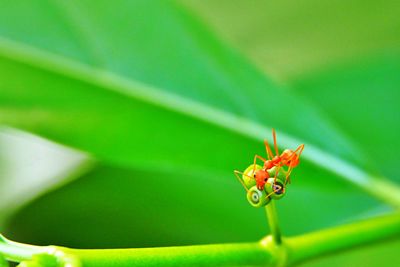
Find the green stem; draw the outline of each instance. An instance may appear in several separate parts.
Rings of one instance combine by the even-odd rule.
[[[357,246],[400,236],[400,213],[389,215],[364,221],[294,237],[284,238],[281,245],[277,245],[273,240],[272,236],[268,236],[259,242],[244,244],[225,244],[181,247],[134,249],[96,250],[79,250],[62,248],[66,253],[74,255],[81,260],[83,267],[120,266],[226,266],[282,266],[286,264],[294,264],[317,257],[344,250]]]
[[[125,249],[89,250],[62,249],[64,252],[74,255],[81,261],[83,267],[113,267],[144,266],[148,267],[185,266],[195,266],[199,267],[204,266],[274,266],[276,261],[274,251],[268,247],[264,246],[258,243],[228,244],[205,245],[193,246],[157,248]]]
[[[19,261],[28,260],[40,253],[44,253],[56,256],[61,266],[103,267],[156,266],[162,267],[169,266],[274,266],[293,265],[307,260],[375,242],[386,240],[390,238],[400,237],[400,213],[379,217],[355,223],[294,237],[282,238],[282,244],[277,245],[272,236],[268,236],[259,242],[249,243],[224,244],[158,248],[124,249],[105,249],[85,250],[60,247],[40,247],[21,244],[3,239],[0,243],[0,252],[9,260]]]
[[[0,255],[4,255],[7,260],[12,261],[18,262],[26,260],[30,260],[34,257],[33,256],[38,254],[45,253],[46,250],[45,247],[36,246],[25,244],[20,243],[8,240],[4,236],[0,235]]]
[[[266,212],[269,225],[271,233],[273,239],[276,244],[281,244],[282,240],[281,239],[281,234],[278,221],[278,218],[275,205],[275,201],[274,200],[270,200],[272,201],[267,205],[265,207]]]
[[[391,238],[400,238],[400,212],[392,215],[371,219],[356,223],[319,231],[304,235],[285,239],[284,242],[288,250],[288,258],[290,264],[298,263],[313,258],[318,257],[335,252],[344,250],[358,246]]]

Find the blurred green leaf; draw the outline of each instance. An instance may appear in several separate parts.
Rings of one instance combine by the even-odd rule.
[[[59,187],[77,177],[81,176],[91,166],[87,155],[53,143],[33,135],[7,128],[1,127],[0,133],[0,225],[3,226],[7,218],[14,212],[23,205],[28,203],[41,194],[56,187]]]
[[[320,71],[333,65],[372,55],[379,55],[383,53],[400,53],[399,19],[400,7],[397,0],[371,1],[354,0],[345,2],[338,0],[323,2],[316,0],[302,0],[293,2],[289,0],[273,1],[236,1],[222,0],[216,1],[178,0],[200,16],[204,23],[212,27],[220,37],[226,39],[235,47],[246,54],[253,62],[267,73],[278,79],[288,82],[299,79],[305,75]]]
[[[387,208],[365,194],[361,190],[315,164],[319,157],[311,153],[311,146],[335,158],[340,158],[349,166],[367,166],[364,156],[312,102],[297,96],[258,71],[245,59],[222,43],[181,6],[169,2],[157,1],[114,2],[104,1],[54,2],[38,1],[28,4],[8,1],[0,11],[0,72],[8,78],[0,80],[0,122],[35,133],[55,141],[89,152],[105,164],[93,173],[36,202],[22,211],[10,225],[10,234],[32,242],[64,242],[59,245],[90,246],[133,246],[200,243],[253,240],[266,233],[262,211],[247,206],[243,190],[232,174],[233,169],[244,169],[251,163],[254,153],[264,154],[261,138],[270,136],[269,127],[277,127],[279,144],[295,146],[297,142],[306,142],[305,160],[295,174],[290,194],[278,205],[285,233],[293,234],[337,224],[358,216],[370,216]]]
[[[400,148],[400,124],[396,122],[400,114],[400,75],[400,40],[399,21],[400,7],[397,1],[367,2],[358,0],[349,2],[335,1],[324,3],[315,0],[291,1],[239,1],[233,6],[230,1],[204,1],[182,0],[181,2],[202,17],[205,23],[213,28],[221,36],[246,55],[266,73],[286,83],[293,92],[314,105],[335,125],[338,131],[345,133],[353,145],[358,148],[367,164],[363,166],[367,171],[378,173],[400,182],[400,176],[396,166],[397,152]]]
[[[372,171],[378,169],[380,174],[400,182],[400,174],[396,164],[398,160],[397,152],[400,148],[400,125],[397,121],[400,116],[400,93],[398,89],[400,85],[400,55],[383,54],[355,62],[333,66],[326,70],[304,77],[300,80],[293,82],[293,86],[299,94],[303,95],[315,103],[326,103],[320,107],[338,125],[342,128],[358,147],[362,147],[363,154],[368,158],[369,165],[365,168]],[[338,102],[343,107],[338,109]]]
[[[399,7],[397,1],[368,2],[362,1],[331,1],[327,3],[312,0],[298,1],[239,1],[232,5],[230,1],[190,1],[181,1],[202,17],[204,22],[216,30],[220,35],[245,54],[266,73],[282,81],[298,94],[317,105],[334,124],[351,139],[353,144],[361,150],[368,164],[364,168],[398,181],[400,176],[397,166],[397,152],[400,147],[400,125],[397,121],[400,115],[400,101],[399,84],[400,60]],[[398,258],[395,252],[399,250],[399,241],[391,244],[354,251],[328,260],[323,259],[312,264],[307,262],[304,266],[366,266],[395,266]]]
[[[96,171],[42,197],[20,212],[9,225],[8,236],[31,243],[44,244],[55,241],[59,245],[88,248],[162,246],[226,242],[254,241],[267,233],[267,225],[263,210],[255,209],[248,204],[243,190],[232,177],[219,177],[217,181],[214,176],[190,173],[185,174],[158,170],[148,171],[134,171],[104,166],[100,166]],[[338,181],[342,188],[331,187],[309,186],[316,177],[306,177],[290,188],[290,194],[282,201],[277,203],[280,220],[285,234],[303,233],[318,228],[345,222],[347,218],[355,218],[356,215],[366,217],[374,214],[359,214],[363,211],[368,212],[383,212],[370,209],[378,204],[362,193]],[[325,212],[326,208],[335,212]]]

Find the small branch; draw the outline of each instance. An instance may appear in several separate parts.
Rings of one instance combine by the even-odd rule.
[[[285,239],[284,242],[288,250],[288,258],[290,264],[298,263],[307,260],[340,251],[347,250],[354,247],[368,244],[392,238],[400,238],[400,213],[396,213],[394,214],[375,218],[351,224],[345,225],[300,236]]]
[[[51,246],[45,247],[31,246],[10,241],[4,238],[0,238],[0,256],[13,261],[25,261],[44,254],[55,257],[60,266],[85,267],[101,267],[156,266],[160,267],[173,266],[272,266],[294,265],[318,257],[349,249],[357,246],[364,245],[393,238],[400,237],[400,213],[379,217],[359,222],[290,238],[283,238],[280,246],[274,241],[272,235],[264,238],[261,242],[191,246],[156,248],[122,249],[91,249],[85,250]]]
[[[268,246],[264,246],[257,242],[254,243],[205,245],[176,247],[154,248],[125,249],[87,250],[66,249],[62,248],[64,252],[75,256],[80,260],[83,267],[129,267],[133,266],[138,267],[161,267],[184,266],[194,266],[198,267],[205,266],[274,266],[276,261],[274,250]]]
[[[79,260],[73,255],[67,254],[61,249],[55,246],[37,246],[20,243],[9,240],[0,234],[0,261],[0,266],[9,266],[7,265],[1,264],[5,260],[13,262],[24,263],[26,264],[20,266],[35,266],[52,267],[56,266],[71,267],[81,267]]]
[[[271,200],[271,202],[265,206],[265,208],[269,225],[269,226],[273,240],[276,244],[281,244],[281,234],[278,221],[278,218],[275,205],[275,201],[273,200]]]
[[[18,262],[32,259],[34,255],[42,253],[46,252],[45,251],[45,247],[36,246],[10,241],[0,234],[0,255],[3,255],[7,260],[12,261]]]
[[[193,266],[274,266],[293,265],[317,257],[363,245],[400,236],[400,212],[396,214],[380,217],[299,236],[282,239],[282,244],[278,245],[274,242],[272,236],[268,236],[258,243],[238,244],[226,244],[180,247],[132,249],[98,250],[88,250],[62,249],[67,253],[75,256],[82,261],[82,267],[120,266]]]

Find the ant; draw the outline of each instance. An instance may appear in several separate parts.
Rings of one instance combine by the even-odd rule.
[[[272,132],[274,144],[275,156],[273,153],[269,145],[267,140],[264,140],[267,155],[267,159],[257,155],[254,156],[253,164],[248,167],[244,172],[234,171],[235,175],[247,191],[249,202],[254,206],[259,206],[268,204],[270,200],[270,197],[277,199],[281,198],[284,194],[287,183],[290,183],[290,175],[292,171],[299,163],[300,156],[304,148],[304,144],[299,145],[297,149],[294,150],[286,149],[280,154],[279,153],[276,138],[276,132],[272,128]],[[262,160],[263,162],[263,166],[257,165],[257,159]],[[283,168],[284,166],[288,167],[287,172]]]

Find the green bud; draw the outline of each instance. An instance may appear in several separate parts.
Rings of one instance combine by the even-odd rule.
[[[279,171],[277,178],[281,180],[282,181],[284,181],[286,177],[286,173],[288,173],[282,168],[280,168]],[[271,177],[275,177],[275,173],[277,169],[277,167],[274,167],[270,169],[269,168],[268,172],[270,176]]]
[[[252,206],[255,207],[261,207],[267,205],[270,201],[271,199],[267,197],[265,190],[259,191],[256,186],[254,186],[250,188],[247,194],[247,199]]]
[[[254,165],[255,164],[251,164],[248,168],[245,169],[244,174],[242,177],[243,180],[245,185],[246,185],[247,189],[249,189],[257,184],[254,178],[254,172],[258,170],[262,169],[262,166],[258,165],[256,165],[255,170],[253,173]]]

